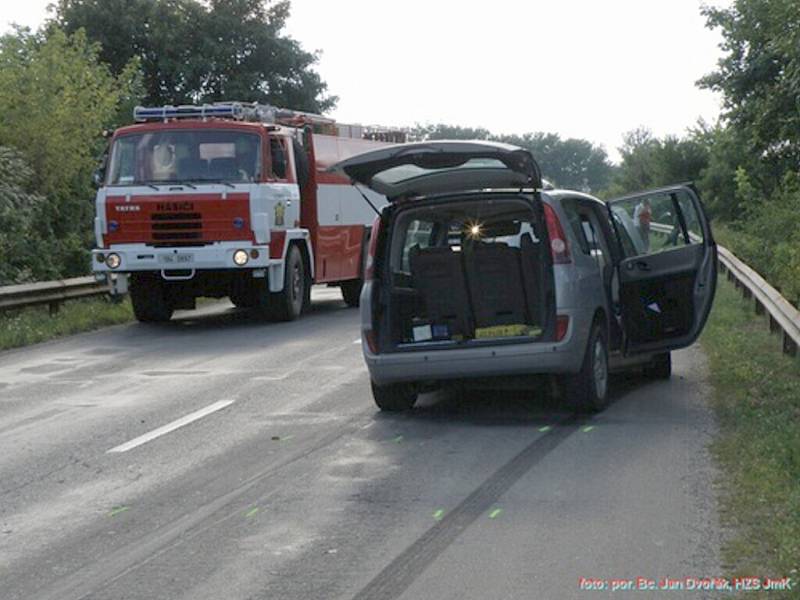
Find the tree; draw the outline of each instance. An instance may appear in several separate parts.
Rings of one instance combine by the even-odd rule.
[[[28,201],[14,191],[8,193],[18,199],[5,205],[21,211],[30,209],[37,239],[36,256],[28,256],[30,272],[37,278],[50,278],[63,275],[84,274],[88,268],[88,248],[91,244],[94,206],[92,202],[91,175],[104,142],[100,133],[114,120],[120,102],[134,96],[135,64],[131,64],[117,77],[112,76],[108,68],[99,63],[97,47],[89,43],[82,31],[70,36],[53,27],[34,34],[22,28],[0,38],[0,145],[15,148],[13,164],[20,165],[19,158],[31,169],[26,190],[44,198],[24,207]],[[11,190],[20,190],[19,181],[2,181]],[[11,235],[22,236],[29,233],[12,230]]]
[[[540,165],[545,178],[561,187],[589,191],[602,189],[608,184],[613,170],[604,149],[584,139],[572,139],[562,140],[558,134],[540,132],[519,134],[497,135],[484,128],[473,128],[444,124],[418,125],[409,131],[409,137],[414,140],[458,139],[469,140],[487,140],[498,141],[522,147],[530,151]]]
[[[765,191],[770,191],[774,182],[780,181],[782,173],[788,169],[796,169],[800,161],[800,4],[795,0],[736,0],[730,8],[703,7],[702,12],[706,16],[708,28],[720,28],[723,36],[722,48],[727,54],[718,62],[718,69],[698,82],[700,86],[722,92],[724,100],[724,116],[745,144],[748,151],[761,158],[759,173],[754,173]]]
[[[691,181],[699,181],[708,164],[708,147],[693,134],[681,138],[677,136],[666,136],[662,139],[655,138],[647,128],[639,128],[625,134],[623,146],[619,149],[622,159],[606,195],[615,196],[651,188]]]
[[[36,245],[34,229],[34,217],[43,203],[45,198],[33,192],[33,172],[16,151],[10,148],[0,146],[0,286],[33,280],[35,272],[39,270],[31,262],[31,247]]]
[[[119,75],[132,58],[139,58],[145,87],[144,102],[152,105],[197,103],[227,100],[258,101],[300,110],[323,112],[333,107],[337,98],[326,94],[327,86],[313,68],[318,59],[316,54],[305,51],[298,42],[281,33],[289,15],[289,2],[284,0],[274,3],[256,0],[98,0],[59,0],[56,6],[55,22],[70,33],[84,28],[89,38],[101,45],[100,59],[109,65],[113,73]]]

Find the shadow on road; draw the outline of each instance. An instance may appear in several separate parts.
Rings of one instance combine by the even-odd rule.
[[[572,416],[577,416],[579,422],[590,421],[594,415],[576,414],[565,398],[558,397],[548,379],[543,377],[528,389],[494,389],[490,387],[478,389],[455,386],[420,395],[413,410],[403,413],[376,413],[375,419],[384,425],[405,422],[424,422],[434,424],[464,424],[493,427],[512,426],[542,427],[555,424]],[[610,405],[652,382],[636,372],[612,375],[610,381]]]

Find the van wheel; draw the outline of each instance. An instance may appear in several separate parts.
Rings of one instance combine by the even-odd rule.
[[[667,352],[656,355],[648,366],[645,367],[644,372],[646,377],[650,379],[669,379],[671,376],[671,354]]]
[[[413,407],[417,399],[417,392],[412,384],[404,383],[381,385],[371,382],[373,397],[376,404],[382,411],[395,412],[399,412],[409,410]]]
[[[604,409],[608,403],[608,384],[609,378],[607,344],[604,330],[599,326],[594,326],[591,332],[580,371],[577,374],[565,377],[564,386],[567,400],[578,412],[596,412]]]
[[[135,317],[139,322],[148,323],[169,321],[173,313],[173,308],[168,300],[165,285],[158,277],[147,274],[139,274],[131,277],[130,295]]]
[[[281,321],[290,321],[300,317],[306,297],[307,279],[305,272],[305,265],[300,251],[296,245],[291,245],[287,254],[284,273],[283,291],[270,295],[270,311],[275,319]]]
[[[341,283],[341,292],[345,303],[350,307],[358,307],[359,305],[360,296],[363,285],[363,281],[360,279],[355,280],[350,280]]]

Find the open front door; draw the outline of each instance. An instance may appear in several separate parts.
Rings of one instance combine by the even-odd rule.
[[[686,347],[695,341],[705,325],[714,298],[717,272],[716,248],[708,220],[694,186],[675,186],[636,194],[607,202],[620,247],[620,259],[617,266],[619,278],[619,312],[624,333],[626,354],[660,352]]]

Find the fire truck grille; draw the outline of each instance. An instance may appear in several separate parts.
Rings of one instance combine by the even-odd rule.
[[[151,227],[152,239],[157,246],[174,245],[203,245],[202,236],[202,214],[197,212],[187,213],[175,212],[177,213],[152,213],[151,218]]]

